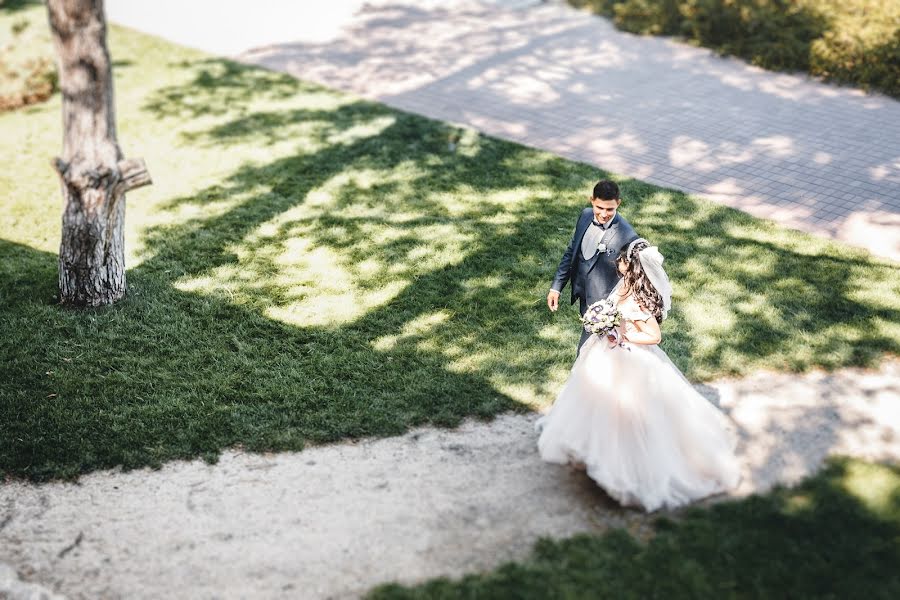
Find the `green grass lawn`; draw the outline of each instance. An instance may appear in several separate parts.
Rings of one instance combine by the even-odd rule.
[[[121,465],[128,468],[199,456],[212,459],[225,447],[283,450],[358,436],[394,435],[418,424],[456,425],[462,418],[549,405],[570,366],[579,332],[575,310],[549,314],[544,297],[586,195],[602,171],[261,70],[207,56],[113,26],[109,40],[114,60],[119,138],[127,157],[145,157],[155,183],[128,196],[127,235],[129,297],[114,307],[85,311],[64,310],[55,303],[62,198],[50,161],[61,149],[59,98],[0,116],[0,305],[0,469],[12,476],[41,480]],[[625,199],[622,210],[639,232],[660,246],[676,290],[674,314],[663,326],[665,349],[694,381],[766,369],[795,370],[874,364],[900,347],[900,268],[860,251],[793,231],[699,199],[619,177]],[[44,23],[43,8],[30,6],[10,13],[0,8],[0,29],[12,19]]]
[[[679,36],[692,43],[711,48],[721,53],[737,56],[763,68],[786,71],[802,71],[832,81],[880,91],[900,99],[900,3],[896,0],[568,0],[574,6],[585,7],[611,18],[620,29],[636,33]]]
[[[438,579],[409,589],[395,584],[380,587],[368,595],[372,600],[433,599],[572,599],[591,598],[646,599],[828,598],[891,599],[900,597],[900,472],[900,468],[865,464],[856,461],[834,460],[826,470],[793,489],[780,489],[766,496],[719,504],[707,509],[693,508],[676,520],[657,520],[657,532],[648,543],[640,543],[620,529],[602,536],[581,535],[559,542],[545,540],[537,544],[529,560],[505,565],[490,573],[474,574],[458,580]]]

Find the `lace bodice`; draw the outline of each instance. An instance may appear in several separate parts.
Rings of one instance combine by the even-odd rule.
[[[619,304],[619,309],[622,315],[625,334],[633,333],[637,330],[633,322],[636,321],[644,321],[653,317],[652,313],[643,310],[633,296],[634,295],[630,295]]]

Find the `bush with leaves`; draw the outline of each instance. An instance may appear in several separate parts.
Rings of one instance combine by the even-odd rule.
[[[886,2],[882,0],[569,0],[574,6],[585,7],[611,18],[618,28],[634,33],[677,36],[724,54],[737,56],[763,68],[782,71],[802,71],[834,82],[851,84],[900,98],[900,2]]]
[[[52,46],[46,21],[36,18],[44,13],[24,12],[21,18],[15,20],[4,31],[0,31],[0,93],[0,111],[7,111],[42,102],[50,98],[58,88],[58,79]],[[0,10],[12,10],[5,4],[0,4]]]

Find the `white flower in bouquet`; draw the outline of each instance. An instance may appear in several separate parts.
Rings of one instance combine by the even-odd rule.
[[[621,315],[616,304],[612,300],[604,299],[590,305],[582,317],[582,321],[584,329],[589,332],[595,334],[604,335],[609,333],[617,327],[621,321]]]

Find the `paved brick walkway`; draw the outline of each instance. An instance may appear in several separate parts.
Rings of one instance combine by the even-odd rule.
[[[605,20],[558,4],[522,0],[390,1],[333,0],[324,14],[313,16],[320,8],[260,0],[251,14],[200,0],[191,4],[198,17],[178,22],[165,7],[177,0],[146,4],[109,0],[110,19],[206,50],[230,55],[433,118],[472,126],[486,133],[536,147],[660,185],[689,191],[789,226],[839,239],[900,261],[900,102],[850,89],[820,84],[798,76],[775,74],[665,39],[634,36],[617,31]]]

